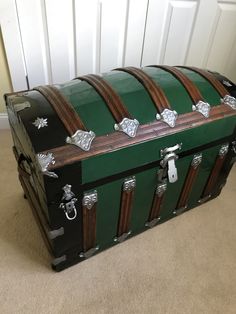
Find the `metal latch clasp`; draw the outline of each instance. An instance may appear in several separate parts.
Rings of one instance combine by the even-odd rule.
[[[161,151],[160,153],[163,158],[160,163],[163,169],[164,168],[168,167],[168,178],[170,183],[173,183],[177,181],[178,180],[178,176],[177,169],[175,163],[175,162],[178,158],[178,156],[175,152],[176,150],[180,150],[182,146],[182,142],[181,144],[176,144],[175,146],[166,148],[162,150]]]

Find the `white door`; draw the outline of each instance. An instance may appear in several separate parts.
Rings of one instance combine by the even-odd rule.
[[[195,0],[80,0],[0,0],[0,22],[14,90],[20,90],[43,84],[60,83],[86,73],[98,73],[108,71],[115,67],[132,65],[137,66],[142,66],[150,64],[193,65],[218,71],[236,81],[236,0]]]

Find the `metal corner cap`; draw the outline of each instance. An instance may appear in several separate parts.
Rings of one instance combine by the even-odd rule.
[[[67,137],[66,139],[66,143],[71,144],[72,144],[79,147],[80,148],[85,151],[89,151],[91,147],[92,141],[93,141],[95,137],[95,133],[93,131],[89,131],[77,130],[71,137]]]

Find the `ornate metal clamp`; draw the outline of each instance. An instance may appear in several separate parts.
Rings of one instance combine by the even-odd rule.
[[[168,109],[164,109],[161,114],[156,114],[156,119],[159,120],[163,121],[164,122],[169,125],[169,126],[173,128],[174,126],[175,128],[176,120],[178,115],[176,111],[174,110],[175,111]]]
[[[62,188],[64,192],[61,201],[62,201],[59,206],[59,208],[61,208],[64,210],[66,217],[68,220],[72,220],[76,218],[77,214],[77,209],[76,211],[75,203],[77,202],[77,198],[74,197],[75,195],[71,190],[72,185],[67,184]]]
[[[97,203],[98,199],[97,191],[95,189],[94,191],[87,193],[84,194],[83,201],[83,206],[90,210],[95,205],[93,204]]]
[[[50,164],[55,164],[55,160],[54,157],[52,153],[42,154],[44,153],[40,153],[35,156],[37,156],[37,160],[40,166],[42,172],[46,175],[54,178],[58,178],[57,174],[53,172],[47,170]]]
[[[226,95],[226,97],[225,95],[223,99],[220,100],[223,102],[223,103],[229,106],[233,109],[236,110],[236,98],[232,96],[228,95]]]
[[[195,111],[199,112],[200,113],[206,118],[210,117],[209,116],[211,107],[207,102],[199,101],[197,104],[192,106],[192,110]]]
[[[178,180],[177,169],[175,163],[175,162],[178,158],[178,157],[175,152],[176,150],[180,150],[182,146],[182,142],[181,144],[176,144],[175,146],[166,148],[162,150],[161,150],[160,154],[163,158],[160,163],[160,166],[161,164],[162,168],[166,168],[167,165],[168,167],[168,178],[170,183],[173,183],[177,181]]]
[[[228,152],[229,148],[229,144],[228,143],[223,145],[222,145],[219,151],[219,156],[220,158],[224,158],[224,157]]]
[[[75,145],[79,147],[83,150],[85,151],[89,151],[91,147],[92,142],[95,137],[95,133],[93,131],[89,131],[89,132],[81,130],[77,130],[71,137],[67,137],[66,139],[66,143]]]
[[[115,130],[118,131],[124,132],[126,134],[130,137],[135,137],[137,132],[137,130],[139,126],[139,121],[135,119],[124,118],[119,124],[115,124],[114,127]]]

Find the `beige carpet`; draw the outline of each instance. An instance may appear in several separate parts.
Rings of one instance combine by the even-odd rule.
[[[31,313],[67,313],[110,313],[168,313],[172,314],[177,313],[183,314],[188,313],[218,313],[223,314],[236,313],[236,174],[236,167],[234,167],[225,189],[218,199],[193,210],[127,241],[88,260],[59,273],[53,272],[49,267],[50,259],[28,204],[23,198],[21,187],[17,179],[16,167],[11,150],[11,139],[9,131],[0,131],[0,159],[1,163],[0,190],[0,313]]]

